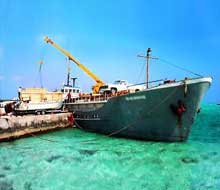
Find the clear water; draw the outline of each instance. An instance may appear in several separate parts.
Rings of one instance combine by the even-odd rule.
[[[77,129],[68,129],[38,136],[17,140],[13,142],[5,143],[0,143],[0,190],[70,190],[74,189],[78,190],[97,189],[127,189],[174,190],[208,190],[220,190],[220,106],[214,105],[203,105],[201,112],[197,117],[188,141],[184,143],[160,143],[111,138],[100,135],[84,132]],[[57,142],[52,142],[42,139],[49,139]]]

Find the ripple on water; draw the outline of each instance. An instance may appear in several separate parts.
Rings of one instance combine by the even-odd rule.
[[[33,188],[32,187],[32,183],[30,182],[25,182],[24,186],[24,190],[32,190]]]
[[[4,174],[0,174],[0,178],[5,178],[7,176]]]
[[[6,180],[0,180],[0,190],[14,190],[13,185],[14,184],[10,181]]]
[[[60,155],[54,155],[50,156],[50,157],[45,160],[50,163],[63,157]]]
[[[80,154],[88,156],[91,156],[93,155],[98,151],[96,150],[82,149],[81,149],[79,150],[78,150]]]
[[[84,132],[77,129],[68,129],[41,135],[46,139],[53,139],[59,143],[53,143],[32,137],[18,140],[13,142],[0,144],[0,190],[7,190],[20,189],[29,190],[54,189],[59,190],[70,189],[95,189],[99,190],[103,189],[107,190],[118,189],[127,190],[132,189],[171,190],[177,189],[192,190],[197,189],[204,190],[208,189],[213,190],[218,190],[220,186],[220,116],[220,109],[216,111],[216,107],[212,105],[205,105],[198,116],[193,127],[188,141],[181,143],[159,143],[113,138],[109,138],[102,135]]]

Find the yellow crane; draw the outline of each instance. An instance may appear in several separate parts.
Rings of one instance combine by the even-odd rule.
[[[96,83],[92,88],[92,90],[94,94],[98,94],[99,92],[99,88],[105,84],[101,79],[94,74],[87,68],[82,64],[67,51],[54,42],[49,38],[46,36],[44,39],[45,42],[49,43],[64,54],[65,55],[69,58],[68,59],[72,61],[88,75],[94,80],[96,81]]]

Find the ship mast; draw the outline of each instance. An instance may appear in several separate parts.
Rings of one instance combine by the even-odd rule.
[[[159,59],[155,57],[152,57],[150,56],[151,48],[147,48],[146,53],[146,55],[137,55],[137,57],[145,58],[146,60],[146,87],[148,90],[149,86],[149,60],[152,59]]]
[[[148,48],[147,50],[146,63],[146,85],[147,89],[149,87],[148,83],[149,85],[149,60],[150,56],[151,48]]]
[[[70,66],[69,59],[67,59],[67,86],[69,86],[70,76]]]

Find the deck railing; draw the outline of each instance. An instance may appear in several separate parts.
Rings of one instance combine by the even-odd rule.
[[[83,102],[81,103],[92,102],[101,102],[106,101],[113,97],[118,96],[124,95],[127,94],[134,92],[135,87],[132,91],[131,89],[132,89],[132,87],[143,85],[141,86],[145,86],[146,85],[146,81],[145,83],[141,83],[133,85],[128,86],[128,88],[130,90],[126,90],[120,91],[114,94],[108,93],[110,94],[101,94],[97,95],[87,94],[80,94],[79,97],[73,98],[68,98],[64,100],[64,103],[78,103]],[[174,80],[161,79],[159,80],[151,81],[149,82],[150,86],[149,89],[163,84],[177,82]],[[146,88],[142,88],[145,89],[146,91]]]
[[[81,103],[88,102],[99,102],[106,101],[112,97],[114,96],[110,95],[94,95],[96,96],[92,95],[80,95],[80,97],[74,98],[65,99],[64,102],[65,103],[74,103],[79,102],[77,103],[83,102]]]

